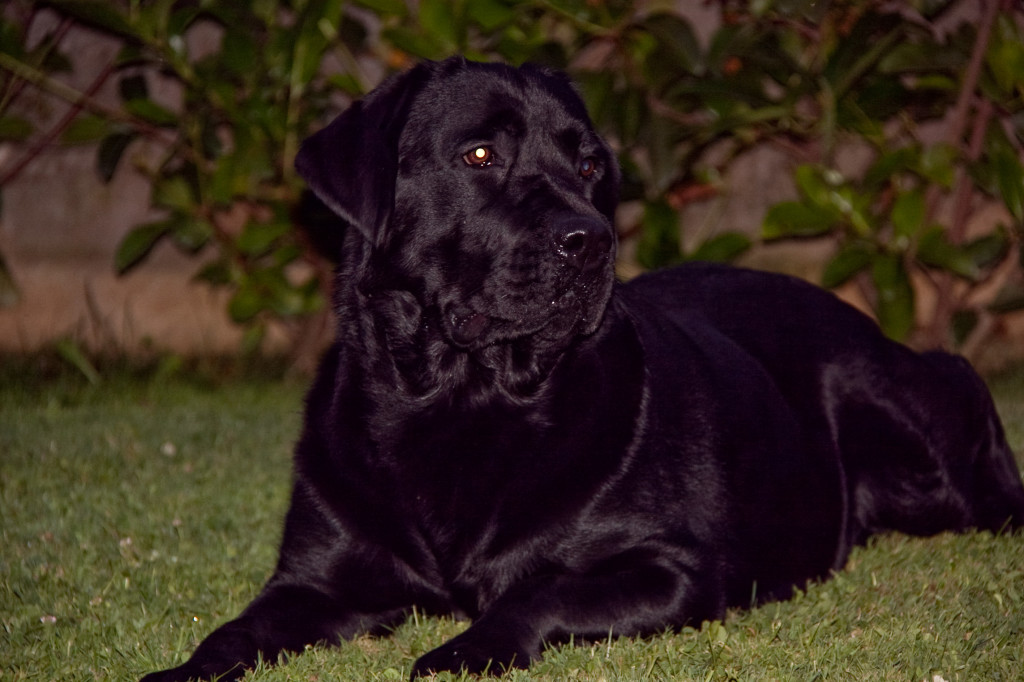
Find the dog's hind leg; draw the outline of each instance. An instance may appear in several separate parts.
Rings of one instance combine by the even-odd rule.
[[[843,376],[843,397],[837,414],[838,438],[851,492],[854,541],[860,541],[873,532],[895,530],[916,535],[928,535],[947,530],[960,531],[972,528],[995,530],[1024,525],[1024,486],[986,387],[966,361],[938,351],[918,356],[907,352],[882,371],[858,380]]]
[[[968,455],[973,467],[972,476],[965,483],[965,496],[970,500],[972,511],[971,526],[996,532],[1024,527],[1024,487],[1018,465],[1006,440],[1003,427],[987,388],[967,362],[961,358],[941,353],[927,353],[924,357],[929,362],[945,371],[951,388],[962,396],[966,421],[970,430],[973,450],[960,456]]]

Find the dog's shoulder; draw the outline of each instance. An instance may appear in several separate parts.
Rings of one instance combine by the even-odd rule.
[[[784,355],[796,348],[814,351],[816,361],[887,343],[877,325],[871,318],[833,294],[796,277],[718,264],[693,263],[640,276],[624,286],[624,294],[631,307],[641,307],[676,320],[699,320],[757,355]]]

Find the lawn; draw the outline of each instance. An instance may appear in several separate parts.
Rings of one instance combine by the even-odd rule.
[[[111,372],[98,386],[65,371],[39,378],[31,364],[6,362],[0,374],[0,680],[126,680],[182,660],[205,634],[245,606],[272,569],[289,487],[289,450],[299,431],[302,383],[250,376],[214,381],[201,374]],[[919,539],[888,535],[855,552],[847,568],[828,582],[810,585],[790,601],[730,614],[724,623],[645,639],[618,639],[550,650],[531,671],[511,674],[511,680],[698,680],[963,680],[1022,680],[1024,667],[1024,538],[973,534]],[[309,649],[281,666],[260,668],[249,676],[259,681],[404,680],[415,657],[463,628],[465,624],[414,615],[391,636]],[[990,380],[1016,453],[1024,450],[1024,370]]]

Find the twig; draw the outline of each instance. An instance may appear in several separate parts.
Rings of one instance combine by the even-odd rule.
[[[0,53],[0,69],[4,69],[35,86],[68,102],[73,106],[72,112],[76,114],[83,109],[111,120],[128,124],[147,137],[153,138],[171,147],[179,146],[175,136],[159,127],[119,109],[107,106],[95,100],[93,86],[97,91],[105,79],[114,68],[113,64],[107,66],[97,83],[90,87],[89,91],[83,92],[52,78],[35,68],[4,53]],[[4,176],[4,181],[8,180],[7,175],[13,175],[9,173]],[[56,132],[60,132],[59,125]]]
[[[951,145],[962,149],[964,135],[972,121],[970,115],[971,106],[975,99],[984,59],[1000,4],[1000,0],[991,0],[983,6],[982,18],[951,118],[946,140]],[[954,283],[950,274],[944,272],[936,281],[936,307],[924,336],[927,345],[940,347],[948,345],[947,333],[955,305],[952,299]],[[958,176],[954,199],[954,220],[948,232],[951,242],[958,244],[963,241],[970,212],[970,204],[973,192],[971,183],[965,172],[961,169]],[[973,130],[966,154],[970,160],[980,154],[991,111],[991,103],[985,98],[981,98],[973,119]],[[938,202],[939,188],[934,185],[929,189],[927,202],[929,219],[933,214]]]
[[[5,111],[9,104],[18,97],[28,81],[21,78],[15,77],[10,87],[0,100],[0,111]],[[70,18],[65,18],[54,31],[51,38],[51,43],[50,50],[56,47],[72,27],[73,23]],[[28,33],[28,27],[26,26],[23,33]]]
[[[954,108],[947,137],[948,143],[959,147],[963,136],[969,124],[969,112],[977,87],[991,34],[1000,5],[999,0],[991,0],[984,6],[981,22],[967,67],[964,73],[964,81]]]
[[[949,232],[950,241],[955,244],[960,244],[964,241],[971,212],[971,203],[974,187],[973,182],[965,170],[959,169],[954,196],[953,214]],[[980,97],[977,105],[970,138],[966,152],[966,158],[972,163],[980,159],[983,149],[986,135],[993,112],[993,103],[985,97]]]
[[[961,345],[959,352],[973,362],[977,360],[981,349],[992,335],[997,331],[998,314],[991,311],[980,303],[973,306],[978,316],[978,322]],[[1016,239],[1003,262],[985,281],[987,287],[996,291],[1003,289],[1017,272],[1016,262],[1020,256],[1020,244]],[[966,292],[959,303],[959,307],[967,307],[966,297],[969,292]]]
[[[99,90],[109,77],[113,70],[113,65],[111,64],[104,69],[84,92],[79,100],[73,103],[67,113],[48,131],[33,144],[13,165],[10,169],[0,175],[0,186],[4,186],[15,178],[59,135],[72,123],[82,109],[85,98],[91,98]]]

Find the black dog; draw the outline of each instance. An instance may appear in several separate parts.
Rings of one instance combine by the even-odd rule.
[[[964,361],[941,353],[917,354],[884,338],[868,318],[812,286],[785,277],[706,265],[653,273],[622,286],[613,282],[613,226],[619,171],[566,77],[541,69],[451,61],[421,65],[388,81],[304,144],[296,165],[322,200],[348,222],[337,280],[338,335],[309,394],[305,429],[296,450],[294,487],[276,573],[242,615],[213,632],[184,665],[144,679],[172,680],[239,674],[258,659],[320,641],[332,642],[403,621],[412,608],[473,618],[468,630],[415,662],[413,677],[435,671],[498,672],[536,660],[546,642],[649,633],[723,617],[727,606],[789,596],[792,588],[842,567],[851,548],[873,532],[893,529],[916,534],[1024,525],[1024,487],[985,386]]]

